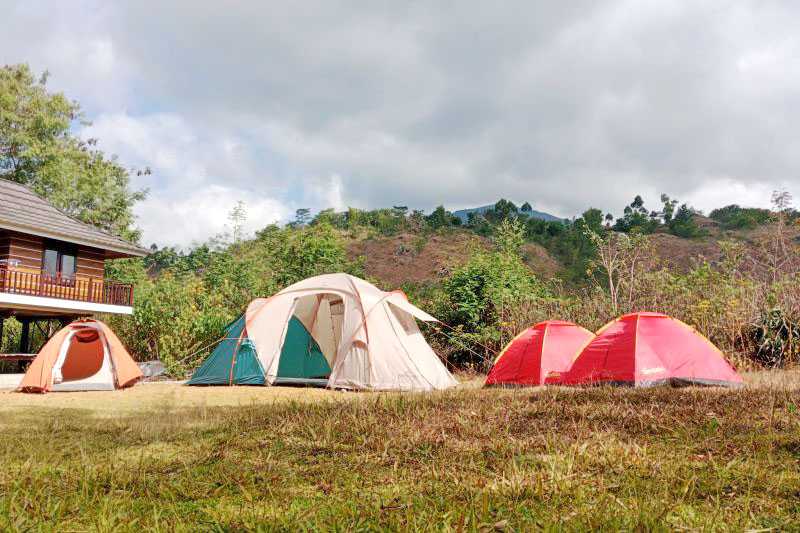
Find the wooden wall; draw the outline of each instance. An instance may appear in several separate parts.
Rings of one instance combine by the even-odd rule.
[[[14,259],[20,262],[17,269],[34,273],[40,272],[43,267],[43,258],[45,239],[36,236],[3,230],[0,230],[0,259]],[[103,279],[104,273],[105,252],[100,249],[80,245],[77,249],[77,264],[76,269],[78,278],[86,278]]]
[[[79,246],[77,260],[77,273],[78,277],[82,277],[98,279],[103,279],[104,275],[104,266],[105,256],[103,250],[83,246]]]
[[[38,271],[42,269],[42,263],[44,240],[40,237],[13,232],[3,231],[0,234],[0,259],[6,259],[19,260],[19,269]]]

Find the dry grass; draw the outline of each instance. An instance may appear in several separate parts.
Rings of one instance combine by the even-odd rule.
[[[774,370],[766,370],[744,373],[743,376],[748,387],[755,388],[800,391],[800,369],[793,369],[780,371]]]
[[[355,397],[355,394],[312,388],[270,387],[191,387],[172,382],[168,383],[144,383],[129,389],[115,391],[37,394],[23,394],[10,391],[0,391],[0,427],[3,422],[3,414],[17,412],[23,408],[46,409],[64,409],[85,411],[95,416],[105,417],[139,413],[155,410],[168,410],[203,407],[224,407],[266,405],[283,402],[313,402],[342,400]]]
[[[388,394],[342,392],[316,388],[274,387],[189,387],[177,382],[143,383],[130,389],[108,392],[91,392],[36,394],[22,394],[7,390],[0,390],[0,428],[4,421],[3,414],[12,414],[26,408],[81,410],[96,417],[110,417],[147,412],[153,410],[175,410],[199,407],[203,408],[269,405],[291,402],[303,403],[360,400],[380,395],[392,396]],[[800,370],[766,371],[745,373],[744,378],[749,388],[773,388],[781,390],[800,390]],[[461,389],[480,389],[486,376],[476,374],[460,374]],[[574,389],[561,389],[566,395]]]
[[[145,385],[117,393],[79,393],[38,396],[3,394],[0,444],[0,529],[127,530],[339,529],[344,530],[479,529],[716,529],[800,529],[800,397],[797,373],[749,374],[750,388],[734,391],[714,389],[549,389],[481,390],[476,379],[457,391],[429,394],[354,394],[310,389],[256,388],[192,388],[169,385]]]

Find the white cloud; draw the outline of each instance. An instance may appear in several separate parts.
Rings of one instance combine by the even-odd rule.
[[[184,247],[192,243],[199,244],[206,241],[213,236],[230,233],[232,229],[228,219],[230,212],[240,200],[244,202],[247,218],[244,228],[246,234],[250,235],[270,224],[286,219],[289,215],[289,209],[281,202],[268,198],[254,197],[247,191],[216,185],[210,185],[199,190],[189,191],[185,196],[177,198],[165,198],[154,194],[136,207],[139,224],[143,231],[143,243],[148,245],[153,241],[163,246],[168,245]]]
[[[0,37],[0,64],[28,63],[38,72],[49,70],[51,87],[64,92],[71,98],[76,99],[92,114],[111,108],[122,107],[136,100],[132,85],[136,78],[128,61],[119,54],[114,42],[114,36],[108,26],[111,6],[91,0],[81,0],[69,3],[34,0],[23,2],[0,0],[0,12],[4,18]]]
[[[569,217],[590,206],[617,213],[638,193],[654,205],[662,191],[705,210],[727,203],[765,205],[773,188],[787,187],[800,197],[800,137],[796,136],[795,109],[800,108],[800,39],[795,28],[800,9],[797,2],[642,2],[634,0],[555,2],[520,0],[499,7],[479,0],[462,2],[455,13],[450,5],[431,3],[228,3],[188,0],[111,3],[83,0],[78,5],[32,1],[0,8],[12,21],[0,35],[0,62],[29,61],[53,72],[53,86],[86,104],[96,121],[84,134],[100,138],[102,148],[117,154],[126,165],[152,167],[154,175],[136,180],[153,191],[143,211],[156,218],[155,208],[171,209],[216,188],[264,201],[264,212],[281,212],[299,207],[383,207],[398,203],[426,209],[441,204],[456,208],[510,198]],[[231,205],[214,211],[215,222],[203,231],[219,227]],[[186,227],[185,242],[198,237]],[[161,237],[147,228],[145,240]]]
[[[343,186],[341,177],[337,174],[332,174],[327,179],[311,180],[307,183],[304,200],[310,205],[316,208],[332,208],[337,211],[342,211],[346,209],[348,205],[343,196]]]
[[[700,184],[696,190],[683,199],[687,204],[708,214],[713,209],[733,204],[752,207],[770,208],[771,204],[772,193],[777,190],[790,190],[790,183],[777,184],[757,183],[744,184],[728,178],[720,179],[709,179]]]
[[[136,208],[137,222],[143,232],[143,242],[164,245],[185,245],[195,241],[199,242],[224,231],[229,212],[240,199],[245,202],[248,214],[247,231],[252,231],[286,218],[291,210],[278,196],[285,193],[282,188],[271,186],[269,180],[258,181],[258,168],[248,147],[241,140],[224,133],[211,132],[207,135],[199,135],[191,123],[181,116],[173,113],[160,113],[138,117],[123,112],[101,116],[80,134],[85,138],[101,138],[100,148],[119,156],[122,161],[141,169],[148,165],[153,174],[133,177],[134,188],[149,188],[149,197]],[[251,186],[254,181],[262,186]]]

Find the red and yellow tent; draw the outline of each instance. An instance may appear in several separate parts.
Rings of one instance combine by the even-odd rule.
[[[707,339],[687,324],[663,314],[641,312],[622,316],[600,329],[594,339],[580,352],[567,373],[563,375],[562,383],[568,385],[605,384],[648,386],[663,384],[690,385],[740,386],[744,381],[726,360],[722,352]]]
[[[544,385],[545,381],[558,380],[558,375],[568,370],[576,353],[594,337],[591,332],[571,322],[557,321],[546,321],[534,325],[525,330],[510,342],[496,359],[486,381],[486,385],[527,386]]]
[[[132,386],[142,378],[142,372],[113,331],[105,323],[91,319],[84,319],[73,322],[55,334],[42,348],[27,370],[19,387],[22,392],[46,393],[52,391],[114,390]]]

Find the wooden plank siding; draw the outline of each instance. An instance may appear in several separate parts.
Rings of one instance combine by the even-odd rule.
[[[18,267],[28,270],[40,271],[42,267],[44,244],[44,240],[40,237],[13,232],[4,232],[0,237],[0,259],[14,260],[19,261]]]
[[[102,293],[103,289],[105,256],[105,251],[87,246],[77,246],[75,283],[66,283],[67,289],[49,285],[37,288],[42,282],[43,257],[46,241],[41,237],[10,231],[0,230],[0,258],[19,262],[9,270],[27,273],[32,276],[23,276],[5,275],[4,290],[22,290],[27,291],[42,290],[46,295],[69,291],[69,285],[73,287],[72,291],[77,299],[95,299],[95,293]],[[0,269],[11,265],[0,265]]]
[[[37,272],[41,271],[43,267],[43,258],[45,246],[45,241],[40,237],[13,232],[4,231],[0,233],[0,259],[13,260],[19,261],[18,268],[26,271]],[[78,277],[85,278],[104,279],[105,251],[85,246],[77,246],[77,260],[76,269]]]
[[[77,275],[80,277],[92,278],[102,280],[104,276],[105,253],[99,249],[80,246],[77,253]]]

